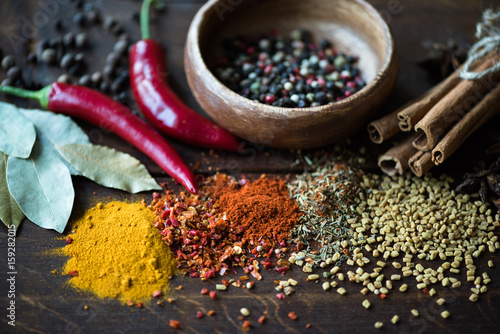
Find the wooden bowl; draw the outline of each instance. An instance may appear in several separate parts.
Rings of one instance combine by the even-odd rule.
[[[216,122],[237,136],[252,142],[278,148],[314,148],[330,144],[348,137],[363,128],[390,93],[396,80],[398,68],[398,60],[393,38],[389,28],[378,12],[363,0],[246,0],[242,1],[210,0],[200,9],[192,21],[188,34],[185,52],[185,69],[190,87],[199,104]],[[358,66],[367,85],[355,94],[343,100],[323,106],[304,108],[280,108],[259,103],[241,96],[223,85],[209,69],[223,54],[222,39],[238,36],[258,36],[273,29],[284,35],[293,30],[303,28],[309,30],[316,39],[327,38],[336,49],[359,57]]]

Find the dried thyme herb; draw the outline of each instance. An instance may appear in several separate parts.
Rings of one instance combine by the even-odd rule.
[[[305,156],[304,159],[314,170],[298,176],[289,184],[290,196],[296,200],[303,214],[295,228],[291,232],[291,242],[296,244],[298,250],[302,250],[306,257],[310,258],[316,263],[332,257],[335,252],[349,253],[349,246],[346,241],[352,238],[353,232],[350,225],[359,219],[355,206],[359,190],[359,182],[362,174],[355,170],[348,164],[339,159],[327,158],[323,156],[323,158],[311,159]]]

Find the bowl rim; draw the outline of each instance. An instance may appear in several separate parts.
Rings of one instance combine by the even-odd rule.
[[[195,67],[204,81],[208,80],[212,82],[216,85],[214,93],[219,95],[223,92],[236,99],[239,99],[249,107],[257,109],[262,113],[268,116],[279,115],[294,119],[294,118],[309,117],[313,115],[329,114],[335,111],[344,111],[350,109],[355,105],[362,103],[360,96],[369,96],[375,93],[377,86],[377,82],[386,75],[396,54],[395,44],[393,36],[390,28],[379,12],[371,4],[364,0],[353,0],[353,2],[360,4],[376,21],[377,24],[382,27],[386,48],[384,58],[382,63],[374,78],[361,89],[352,95],[341,100],[328,104],[314,107],[292,108],[278,107],[254,101],[235,92],[221,82],[208,67],[201,53],[200,46],[200,30],[201,24],[207,17],[210,10],[219,2],[224,0],[208,0],[198,11],[195,15],[191,23],[188,31],[185,51],[188,55],[188,50],[194,52],[194,56],[189,56]]]

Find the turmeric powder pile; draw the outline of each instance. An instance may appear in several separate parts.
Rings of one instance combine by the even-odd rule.
[[[111,202],[105,205],[99,203],[93,208],[87,211],[83,217],[75,222],[73,226],[74,233],[68,237],[66,246],[62,249],[63,253],[70,257],[63,270],[70,277],[69,284],[77,289],[92,293],[102,298],[116,298],[124,302],[143,302],[149,300],[153,294],[165,293],[174,270],[174,261],[171,253],[153,224],[154,218],[153,212],[142,204],[138,203]]]

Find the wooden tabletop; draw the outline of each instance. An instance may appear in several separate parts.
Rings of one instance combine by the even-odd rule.
[[[321,285],[305,281],[306,275],[296,266],[287,276],[300,281],[295,294],[282,300],[276,299],[275,282],[282,277],[274,271],[263,270],[264,279],[251,290],[231,287],[214,301],[200,294],[201,288],[214,289],[220,278],[204,282],[184,277],[173,277],[171,287],[182,285],[183,289],[170,291],[176,302],[161,307],[153,304],[140,309],[127,307],[114,300],[102,300],[75,291],[66,285],[67,277],[51,274],[51,270],[62,268],[65,259],[49,255],[48,250],[65,245],[58,234],[24,221],[16,238],[16,279],[15,284],[16,328],[7,325],[6,310],[9,300],[7,296],[7,228],[0,226],[0,332],[71,333],[115,332],[120,333],[151,332],[174,332],[169,326],[169,319],[180,320],[185,333],[241,333],[240,308],[245,307],[250,310],[251,331],[258,333],[348,333],[375,332],[375,321],[384,321],[382,332],[425,333],[495,333],[500,325],[500,304],[499,259],[497,254],[484,256],[478,264],[479,270],[486,269],[486,261],[492,259],[497,267],[488,270],[493,281],[477,303],[469,302],[470,284],[465,284],[456,290],[437,286],[438,295],[447,299],[446,309],[451,313],[450,319],[442,319],[435,299],[414,289],[409,293],[392,293],[384,300],[374,295],[362,296],[358,284],[344,284],[348,292],[346,296],[340,296],[335,291],[323,292]],[[460,45],[469,45],[474,42],[475,25],[484,9],[495,4],[495,0],[368,0],[382,13],[392,29],[400,55],[400,72],[396,87],[383,110],[389,111],[429,89],[434,83],[426,72],[416,65],[426,54],[425,41],[445,42],[451,37]],[[59,19],[70,28],[77,1],[60,0],[30,1],[3,0],[0,4],[0,49],[22,61],[35,48],[39,40],[60,36],[53,24]],[[221,153],[212,156],[209,152],[171,141],[191,167],[200,162],[198,173],[211,174],[218,170],[237,175],[255,176],[264,173],[282,175],[301,172],[301,168],[291,166],[296,156],[295,152],[276,150],[255,145],[243,154]],[[187,104],[203,114],[190,92],[183,70],[183,49],[188,28],[191,20],[204,1],[167,1],[167,11],[153,15],[152,35],[163,43],[167,51],[171,85]],[[73,218],[78,217],[98,201],[117,200],[152,200],[152,193],[135,195],[104,188],[84,178],[73,177],[76,194]],[[102,13],[115,15],[135,41],[139,38],[139,27],[131,16],[141,8],[138,0],[91,1]],[[114,135],[94,136],[96,128],[79,121],[94,143],[108,145],[139,158],[159,182],[168,181],[176,189],[171,180],[148,158]],[[447,164],[435,172],[460,173],[472,167],[482,155],[483,131]],[[100,30],[88,28],[92,43],[88,51],[90,72],[102,68],[116,38]],[[58,78],[61,70],[39,66],[27,75],[43,86]],[[196,318],[197,310],[217,312],[212,317]],[[391,325],[390,320],[395,313],[401,317],[399,325]],[[366,132],[355,137],[355,142],[366,143]],[[369,299],[373,306],[366,311],[361,304],[364,299]],[[266,312],[266,324],[259,325],[256,320]],[[8,99],[18,105],[36,107],[23,101]],[[414,308],[420,311],[420,317],[413,317],[409,311]],[[287,315],[292,310],[299,318],[293,322]],[[369,146],[375,152],[382,151],[379,147]],[[498,117],[492,129],[498,129]]]

